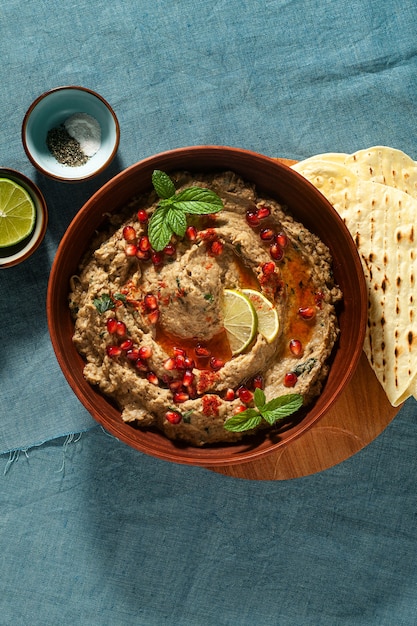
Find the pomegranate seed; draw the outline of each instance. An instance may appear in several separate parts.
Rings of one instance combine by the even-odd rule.
[[[148,317],[149,323],[154,324],[156,324],[159,319],[160,314],[159,310],[154,310],[148,314]]]
[[[238,388],[237,393],[238,396],[240,400],[246,404],[250,403],[251,402],[253,398],[253,394],[247,387],[243,386],[242,386]]]
[[[137,361],[138,358],[139,360],[139,349],[137,348],[132,348],[127,351],[126,356],[127,359],[133,361]]]
[[[176,369],[176,359],[172,357],[170,357],[165,360],[164,364],[163,364],[165,369],[169,371]]]
[[[125,323],[121,321],[117,321],[116,326],[115,332],[119,337],[123,337],[126,334],[127,330],[126,325]]]
[[[138,249],[136,245],[131,243],[128,243],[125,248],[125,252],[126,256],[130,256],[132,257],[137,255]]]
[[[264,385],[264,380],[262,375],[259,374],[254,377],[252,382],[253,386],[254,389],[259,388],[259,389],[263,389]]]
[[[191,370],[195,368],[195,362],[192,358],[185,356],[184,361],[185,368]]]
[[[189,398],[189,397],[188,393],[181,391],[177,391],[179,392],[174,393],[173,397],[173,401],[176,403],[181,403],[186,402]]]
[[[142,209],[139,209],[137,213],[137,217],[139,222],[143,224],[147,223],[148,221],[148,215],[146,211]]]
[[[325,297],[323,293],[319,291],[315,294],[314,299],[316,306],[321,309],[322,307],[322,303]]]
[[[200,231],[199,235],[200,239],[205,240],[203,241],[211,242],[217,239],[217,234],[214,228],[207,228],[207,229]]]
[[[146,377],[148,381],[149,382],[154,385],[157,386],[159,385],[159,380],[155,373],[153,372],[148,372]]]
[[[152,348],[149,346],[141,346],[139,349],[139,354],[140,358],[145,359],[143,360],[149,359],[152,355]]]
[[[210,357],[211,355],[211,353],[209,349],[205,347],[201,344],[197,344],[194,350],[196,355],[199,357]]]
[[[275,234],[272,228],[265,228],[260,231],[260,238],[264,241],[270,241],[274,239]]]
[[[256,213],[257,216],[259,220],[267,218],[271,213],[271,212],[270,208],[264,205],[264,206],[259,207]]]
[[[131,339],[127,339],[125,340],[119,344],[121,349],[124,351],[127,351],[131,349],[133,345],[133,341]]]
[[[227,388],[225,395],[225,399],[228,401],[232,401],[236,398],[234,389],[230,388],[228,390]]]
[[[164,248],[163,252],[168,256],[174,256],[176,253],[176,248],[173,244],[169,244]]]
[[[311,307],[302,307],[298,309],[298,313],[302,319],[309,320],[314,318],[316,313],[314,307],[309,306]]]
[[[222,242],[218,240],[216,240],[211,243],[210,248],[210,252],[215,256],[219,256],[222,254],[223,250],[224,247]]]
[[[282,259],[284,255],[284,252],[280,245],[276,242],[275,242],[271,244],[270,249],[270,257],[276,261],[278,261]]]
[[[186,388],[190,399],[194,399],[197,398],[197,391],[195,386],[193,385],[188,385]]]
[[[158,302],[157,297],[151,294],[146,294],[144,298],[144,303],[145,307],[148,311],[152,311],[158,309]]]
[[[195,241],[197,237],[197,230],[195,226],[188,226],[186,230],[186,234],[187,238],[191,241]]]
[[[266,275],[270,275],[274,273],[275,271],[275,265],[273,261],[265,263],[262,266],[262,272]]]
[[[280,233],[276,235],[275,240],[281,247],[282,248],[283,248],[287,247],[288,243],[288,239],[287,235],[283,232],[280,232]]]
[[[138,248],[136,253],[136,257],[140,260],[142,260],[146,261],[150,259],[151,255],[151,254],[150,250],[147,250],[143,251]]]
[[[181,356],[185,357],[186,355],[186,351],[182,348],[174,346],[173,351],[174,356]]]
[[[220,369],[224,366],[224,361],[215,357],[211,357],[210,362],[210,366],[214,371],[218,371]]]
[[[137,236],[135,229],[131,226],[125,226],[123,229],[122,233],[123,237],[126,241],[131,243],[135,241]]]
[[[297,339],[292,339],[289,343],[289,348],[291,352],[294,356],[301,356],[303,352],[303,347],[301,341]]]
[[[163,262],[163,255],[159,252],[154,251],[154,252],[151,253],[151,260],[154,265],[157,266],[161,265]]]
[[[149,251],[151,249],[151,245],[148,236],[144,235],[140,237],[138,245],[140,251],[145,252]]]
[[[183,390],[183,384],[181,379],[176,379],[178,380],[170,380],[168,384],[170,389],[173,393],[178,391]]]
[[[184,386],[189,386],[193,383],[195,376],[193,372],[189,370],[186,370],[183,377],[182,382]]]
[[[140,358],[138,358],[135,363],[135,367],[140,371],[146,372],[148,371],[148,367],[145,361]]]
[[[244,405],[240,405],[234,410],[234,414],[237,414],[246,410],[247,410],[247,407]]]
[[[297,382],[298,378],[296,373],[294,372],[287,372],[289,373],[285,374],[284,381],[284,386],[287,387],[294,387]]]
[[[108,356],[113,358],[121,355],[122,351],[120,347],[118,346],[110,345],[112,346],[107,346],[106,351]]]
[[[110,334],[114,334],[116,331],[117,324],[117,320],[114,318],[109,318],[106,323],[106,326],[107,330]]]
[[[175,358],[175,365],[176,369],[180,370],[184,370],[185,368],[185,357],[182,355],[177,355]]]
[[[248,224],[252,227],[255,227],[259,225],[259,218],[257,212],[258,211],[251,210],[247,210],[246,213],[246,220]]]
[[[166,412],[165,416],[166,420],[172,424],[176,424],[180,423],[182,419],[182,414],[177,411],[173,411],[171,410]]]

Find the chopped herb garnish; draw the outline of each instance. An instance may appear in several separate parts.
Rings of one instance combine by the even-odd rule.
[[[257,387],[254,394],[254,400],[256,408],[249,408],[242,412],[238,413],[226,421],[224,425],[224,429],[234,432],[241,432],[255,428],[260,425],[263,420],[272,425],[290,415],[299,409],[303,403],[303,397],[299,394],[289,394],[278,397],[266,402],[265,392]]]
[[[182,412],[183,420],[186,423],[190,423],[191,421],[191,417],[193,413],[193,410],[188,410],[183,413]]]
[[[101,314],[116,307],[110,295],[108,294],[102,294],[100,297],[93,300],[93,303],[100,314]]]
[[[213,295],[211,293],[207,293],[205,294],[204,295],[204,299],[211,302],[213,301]]]
[[[152,177],[153,186],[160,199],[157,207],[150,219],[148,227],[148,234],[151,245],[157,251],[163,250],[169,242],[173,234],[183,238],[187,227],[187,214],[194,215],[200,215],[218,213],[223,207],[223,203],[220,197],[211,190],[198,187],[190,187],[176,193],[175,184],[167,174],[159,170],[154,170]]]
[[[301,363],[295,367],[292,371],[298,376],[304,373],[305,372],[310,373],[313,368],[317,360],[313,357],[309,357],[305,362]]]

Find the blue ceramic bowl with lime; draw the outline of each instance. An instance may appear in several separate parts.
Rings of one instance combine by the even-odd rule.
[[[30,106],[25,115],[22,126],[22,143],[29,160],[44,175],[63,182],[75,182],[89,179],[104,171],[116,155],[120,138],[120,130],[117,117],[109,103],[97,93],[85,87],[73,86],[65,86],[55,88],[40,95]]]
[[[46,202],[40,190],[31,180],[21,173],[12,169],[0,168],[0,269],[10,267],[22,262],[34,253],[43,240],[47,228],[48,216]]]

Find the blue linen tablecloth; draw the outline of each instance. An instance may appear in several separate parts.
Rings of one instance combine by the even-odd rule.
[[[2,465],[0,484],[0,624],[69,625],[295,625],[413,625],[417,623],[416,500],[417,403],[410,399],[384,433],[367,448],[345,462],[320,474],[290,481],[253,482],[228,478],[202,469],[171,464],[141,455],[106,434],[91,418],[69,388],[55,360],[47,329],[45,299],[49,272],[58,243],[73,217],[90,195],[115,174],[144,157],[178,146],[205,144],[238,146],[270,155],[299,159],[326,151],[352,152],[379,143],[401,149],[417,160],[417,73],[416,2],[378,0],[339,2],[216,0],[82,2],[8,0],[0,10],[0,165],[22,171],[39,185],[49,205],[49,227],[43,244],[26,263],[0,272],[0,449]],[[50,181],[35,171],[26,158],[20,139],[22,118],[33,99],[51,87],[75,83],[98,91],[111,103],[121,124],[119,155],[105,172],[91,181],[72,185]]]

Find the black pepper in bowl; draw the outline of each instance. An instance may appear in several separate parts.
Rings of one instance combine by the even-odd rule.
[[[48,149],[58,162],[68,166],[75,167],[83,165],[88,161],[88,157],[81,149],[79,142],[69,135],[64,125],[60,125],[49,130],[47,134],[47,139],[46,141]]]

